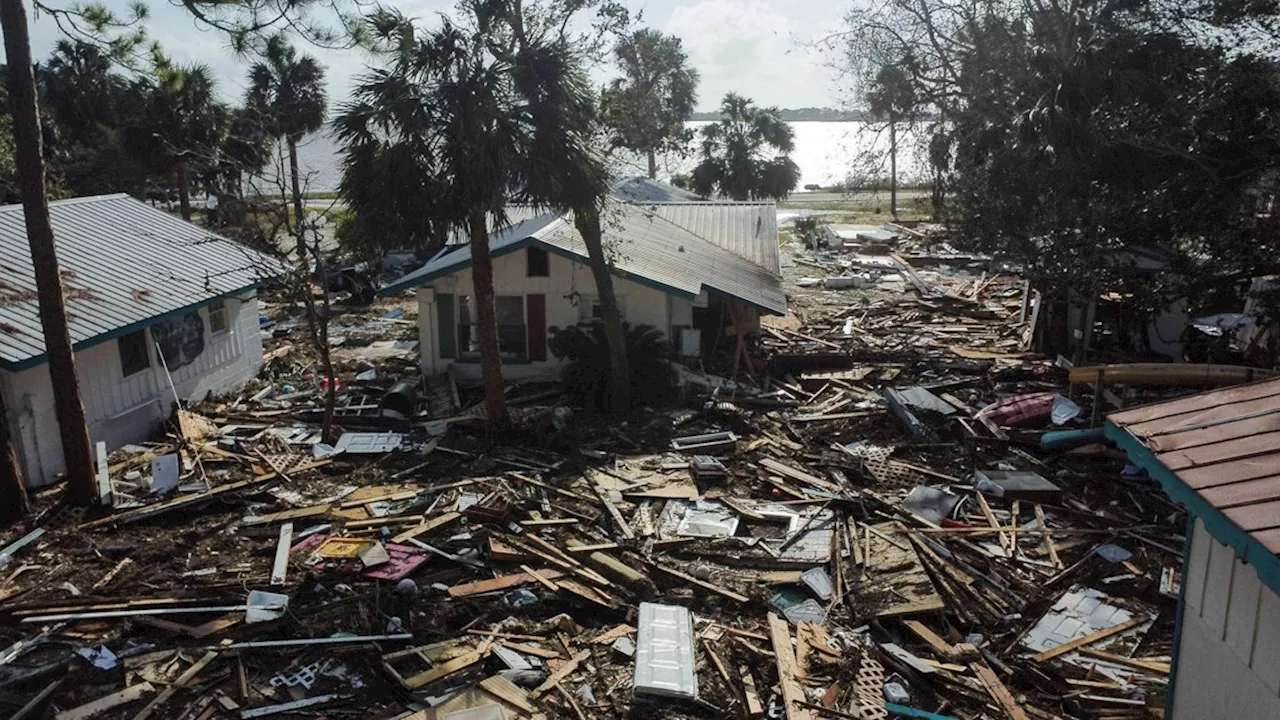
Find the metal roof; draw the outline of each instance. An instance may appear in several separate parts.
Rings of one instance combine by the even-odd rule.
[[[624,201],[639,202],[679,202],[702,201],[701,197],[695,193],[682,189],[670,184],[660,182],[643,177],[637,176],[620,181],[613,188],[613,196]]]
[[[1141,408],[1114,413],[1108,417],[1110,423],[1135,438],[1154,456],[1155,460],[1195,494],[1273,554],[1280,553],[1280,379],[1216,390]]]
[[[776,205],[771,203],[719,202],[672,202],[668,203],[647,203],[642,206],[664,219],[777,274],[781,272]]]
[[[58,257],[66,294],[70,336],[78,348],[131,332],[164,316],[186,311],[255,286],[263,278],[279,275],[284,268],[271,258],[123,194],[71,199],[49,203]],[[22,205],[0,206],[0,344],[0,364],[13,371],[44,362],[45,347],[35,291],[34,273]]]
[[[697,297],[704,289],[741,300],[767,313],[781,315],[786,313],[786,302],[779,275],[666,219],[646,206],[613,201],[602,216],[606,246],[615,257],[614,271],[620,276],[689,298]],[[495,234],[490,239],[491,254],[497,256],[533,245],[579,261],[588,259],[586,248],[571,219],[548,213]],[[424,284],[436,278],[453,274],[471,265],[469,252],[459,249],[438,258],[382,290],[385,294]],[[715,213],[714,204],[707,204],[708,212]]]

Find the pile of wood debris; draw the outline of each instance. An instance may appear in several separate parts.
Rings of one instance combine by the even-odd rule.
[[[500,441],[467,427],[456,388],[432,386],[415,375],[411,355],[388,373],[388,358],[344,363],[341,437],[330,445],[317,436],[315,392],[277,344],[261,385],[236,398],[181,413],[172,434],[151,446],[118,453],[106,469],[108,507],[87,515],[45,496],[37,527],[8,533],[0,606],[0,706],[9,717],[198,719],[297,716],[389,719],[690,717],[883,718],[1158,717],[1167,680],[1184,526],[1183,514],[1088,427],[1062,367],[1026,352],[1036,304],[1020,280],[915,269],[921,259],[900,256],[898,269],[860,289],[795,289],[795,315],[765,326],[767,367],[737,381],[690,371],[684,406],[649,409],[612,428],[583,412],[559,410],[555,391],[531,393],[520,417],[555,418],[554,427],[525,423]],[[422,396],[404,419],[385,417],[378,394],[405,380]]]

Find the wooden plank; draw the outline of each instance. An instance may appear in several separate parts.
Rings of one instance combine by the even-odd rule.
[[[487,580],[456,585],[449,587],[448,594],[453,598],[458,598],[504,590],[537,582],[532,576],[522,572]],[[561,577],[566,573],[552,569],[545,569],[538,572],[544,579],[552,580]]]
[[[509,640],[501,640],[499,644],[521,653],[527,654],[546,659],[558,659],[563,656],[560,652],[546,649],[526,644],[514,642]]]
[[[784,701],[787,720],[812,720],[812,715],[804,705],[806,697],[796,678],[796,661],[789,628],[786,621],[782,619],[776,614],[771,612],[768,617],[770,635]]]
[[[150,717],[155,710],[163,705],[182,688],[186,686],[209,664],[219,656],[218,650],[208,652],[198,660],[175,680],[172,684],[165,689],[135,716],[133,720],[145,720]]]
[[[452,659],[431,668],[424,672],[402,679],[401,683],[407,689],[411,691],[419,689],[480,662],[487,654],[487,646],[485,651],[477,650]]]
[[[958,651],[949,643],[948,643],[921,622],[913,620],[907,620],[903,622],[907,628],[945,657],[950,658],[960,657]]]
[[[1280,499],[1280,476],[1269,477],[1217,486],[1200,491],[1200,495],[1212,506],[1221,509],[1225,509],[1243,505],[1255,504]]]
[[[553,592],[558,592],[559,588],[549,580],[545,578],[536,571],[526,565],[521,565],[520,567],[523,572],[531,577],[540,584]]]
[[[739,670],[743,684],[743,688],[746,704],[746,712],[748,718],[759,718],[765,716],[765,711],[761,702],[754,678],[746,666],[741,666]]]
[[[327,517],[334,509],[329,505],[318,505],[288,510],[250,518],[245,521],[245,525],[260,525],[302,519]]]
[[[615,531],[625,539],[634,539],[635,535],[629,524],[622,515],[620,511],[609,498],[608,493],[598,485],[593,487],[593,491],[605,508],[611,519]]]
[[[682,580],[688,583],[716,593],[730,599],[740,603],[745,603],[749,602],[749,598],[730,590],[699,579],[679,571],[650,562],[651,567],[662,572]]]
[[[1185,450],[1177,450],[1157,455],[1159,461],[1169,469],[1174,471],[1219,463],[1234,464],[1254,455],[1279,455],[1275,451],[1280,445],[1280,431],[1265,433],[1209,445],[1205,445]]]
[[[286,522],[280,527],[277,547],[271,574],[270,585],[277,586],[285,584],[288,567],[289,554],[294,527],[292,522]]]
[[[408,540],[430,532],[453,522],[461,518],[463,514],[456,512],[449,512],[426,521],[395,536],[390,541],[394,543],[402,543]]]
[[[1071,368],[1068,381],[1072,384],[1092,384],[1099,381],[1115,384],[1144,385],[1210,386],[1239,384],[1269,378],[1275,375],[1273,371],[1249,367],[1226,365],[1182,363],[1133,363]]]
[[[771,458],[763,458],[757,463],[772,472],[829,492],[837,493],[843,491],[840,486],[804,471],[799,470]]]
[[[1043,543],[1048,556],[1053,566],[1060,569],[1064,566],[1057,553],[1057,549],[1052,539],[1042,506],[1037,503],[1034,507],[1036,517],[1041,529]]]
[[[619,638],[626,636],[636,631],[635,627],[625,624],[622,624],[602,633],[593,640],[593,644],[602,645],[606,645],[610,644]]]
[[[1030,720],[1029,716],[1020,706],[1012,694],[995,673],[984,664],[975,662],[969,666],[982,683],[990,696],[1005,713],[1013,720]]]
[[[558,669],[553,673],[540,685],[530,693],[530,697],[535,700],[547,691],[558,684],[562,680],[575,672],[579,664],[590,657],[591,654],[590,650],[583,650],[566,662]]]
[[[121,705],[133,702],[150,693],[155,692],[155,687],[150,683],[145,681],[138,684],[60,713],[54,716],[56,720],[86,720],[94,716]]]
[[[1144,618],[1134,618],[1117,625],[1089,634],[1037,654],[1031,658],[1037,662],[1043,662],[1081,647],[1086,646],[1098,641],[1127,631],[1145,622]]]
[[[1141,660],[1084,647],[1076,649],[1079,654],[1128,667],[1151,672],[1161,675],[1168,675],[1172,671],[1169,663]]]
[[[33,717],[33,713],[60,687],[65,678],[58,678],[45,687],[20,708],[9,720],[22,720]]]
[[[536,707],[529,703],[527,692],[515,685],[500,674],[484,679],[479,684],[481,688],[503,701],[515,707],[524,713],[532,716],[538,712]]]

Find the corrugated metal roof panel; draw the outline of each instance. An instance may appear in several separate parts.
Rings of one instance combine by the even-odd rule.
[[[1220,510],[1230,521],[1273,553],[1280,552],[1280,495],[1280,379],[1212,391],[1109,415],[1108,421],[1140,442],[1160,463],[1211,507]]]
[[[753,262],[776,274],[780,274],[780,255],[778,243],[777,212],[774,203],[729,203],[715,202],[681,203],[673,202],[645,204],[641,205],[674,224],[684,228],[724,249]]]
[[[643,177],[633,177],[618,182],[613,188],[613,196],[624,201],[637,202],[673,202],[700,201],[703,199],[695,193],[682,189],[670,184],[660,182]]]
[[[52,202],[50,208],[59,263],[66,291],[69,328],[73,343],[80,344],[164,314],[208,302],[254,285],[266,277],[279,275],[283,268],[271,258],[125,195],[111,195]],[[46,352],[36,299],[34,273],[21,205],[0,206],[0,361],[11,366],[38,358]]]

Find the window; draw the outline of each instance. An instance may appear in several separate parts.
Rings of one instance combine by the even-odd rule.
[[[549,277],[549,255],[544,249],[529,247],[526,252],[527,262],[527,277]]]
[[[603,315],[599,298],[593,295],[581,295],[579,301],[579,323],[590,323],[603,322]],[[619,312],[625,322],[626,316],[626,307],[625,296],[615,295]]]
[[[147,331],[144,329],[118,338],[118,347],[123,377],[129,377],[150,367]]]
[[[525,321],[525,304],[523,296],[495,296],[495,308],[498,330],[500,354],[505,358],[525,359],[527,355],[527,331]],[[479,355],[480,349],[477,327],[474,325],[475,317],[474,299],[469,296],[458,296],[458,345],[463,355]]]
[[[216,334],[226,332],[229,328],[228,312],[224,301],[218,301],[209,305],[208,310],[209,325],[211,334]]]

